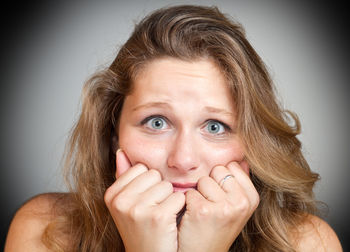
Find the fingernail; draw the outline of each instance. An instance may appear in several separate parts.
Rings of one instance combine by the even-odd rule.
[[[116,155],[115,157],[116,159],[116,163],[117,161],[120,157],[120,155],[122,151],[122,149],[120,148],[118,148],[115,154]],[[119,158],[118,156],[119,153]]]
[[[123,150],[120,148],[118,148],[116,152],[116,155],[121,151]]]

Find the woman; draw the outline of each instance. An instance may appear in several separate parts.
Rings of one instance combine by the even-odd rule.
[[[156,11],[140,22],[109,68],[95,75],[84,87],[82,113],[73,131],[66,153],[67,179],[73,181],[70,194],[46,194],[38,196],[28,202],[18,211],[11,225],[5,251],[187,251],[301,251],[341,251],[341,246],[334,232],[325,222],[318,218],[312,189],[319,176],[311,171],[301,152],[301,145],[296,137],[300,130],[299,121],[293,113],[285,113],[276,101],[272,83],[262,61],[248,42],[240,25],[231,21],[215,8],[192,6],[177,6]],[[295,123],[294,127],[287,123],[292,119]]]

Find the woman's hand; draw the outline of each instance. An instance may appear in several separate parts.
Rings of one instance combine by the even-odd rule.
[[[142,164],[131,165],[126,155],[123,151],[117,151],[117,158],[116,181],[106,191],[104,199],[116,225],[123,241],[126,251],[130,252],[135,251],[139,252],[142,251],[177,251],[177,234],[176,217],[178,212],[184,207],[185,201],[185,197],[183,193],[173,193],[173,188],[171,182],[163,181],[159,172],[148,168]]]
[[[257,207],[259,202],[259,196],[252,183],[247,173],[248,165],[244,161],[241,165],[236,162],[232,162],[226,166],[215,166],[209,177],[203,177],[198,181],[197,190],[191,190],[186,192],[186,211],[181,221],[179,228],[179,251],[183,252],[186,251],[228,251],[231,245],[237,237]],[[233,177],[229,177],[223,181],[227,175],[233,175]]]

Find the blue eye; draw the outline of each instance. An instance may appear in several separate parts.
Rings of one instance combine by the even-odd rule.
[[[211,120],[211,121],[208,122],[207,127],[208,132],[212,134],[221,134],[225,132],[225,128],[224,125],[216,121]]]
[[[158,116],[154,117],[150,117],[143,120],[142,124],[146,125],[149,128],[156,130],[161,130],[166,128],[167,126],[167,122],[161,117]]]

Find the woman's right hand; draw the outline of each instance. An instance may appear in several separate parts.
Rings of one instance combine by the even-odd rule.
[[[157,170],[149,169],[144,165],[139,163],[133,166],[130,163],[124,151],[117,151],[116,158],[116,180],[106,191],[104,198],[105,202],[122,238],[125,248],[127,252],[138,251],[177,251],[177,232],[176,217],[185,204],[185,197],[183,193],[177,192],[173,193],[173,188],[170,182],[162,180],[161,175]]]

